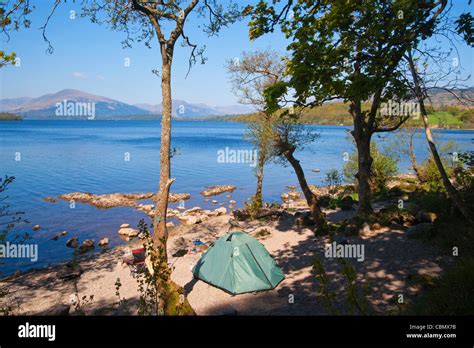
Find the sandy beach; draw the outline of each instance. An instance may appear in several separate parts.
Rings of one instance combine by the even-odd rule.
[[[324,256],[325,246],[329,241],[328,236],[316,236],[312,229],[296,226],[294,214],[287,214],[274,221],[238,222],[242,229],[252,235],[265,228],[270,233],[258,239],[272,255],[285,274],[285,279],[273,290],[237,295],[232,295],[194,278],[191,269],[203,254],[190,252],[180,257],[172,256],[184,243],[191,249],[193,240],[200,240],[209,245],[216,239],[229,231],[231,215],[224,214],[191,226],[184,224],[175,227],[170,234],[168,255],[172,270],[172,279],[183,288],[192,307],[198,315],[320,315],[329,314],[317,294],[317,281],[312,269],[312,264],[316,256]],[[126,248],[133,248],[141,245],[137,239],[125,245],[94,255],[85,256],[79,261],[81,275],[70,280],[59,279],[66,266],[60,265],[40,270],[36,270],[4,279],[1,283],[7,283],[10,291],[9,302],[13,304],[15,314],[21,315],[54,314],[65,314],[69,305],[69,315],[77,312],[70,299],[77,295],[81,298],[93,295],[93,300],[81,307],[85,313],[114,315],[127,314],[137,314],[135,305],[138,300],[137,282],[132,276],[129,268],[121,262]],[[368,312],[375,314],[387,314],[397,310],[396,300],[401,293],[406,303],[420,293],[420,285],[410,281],[419,277],[437,277],[442,273],[445,260],[432,247],[417,239],[407,238],[405,231],[385,227],[378,230],[370,230],[361,235],[346,237],[347,243],[364,245],[365,251],[365,262],[353,261],[359,283],[368,287]],[[336,295],[336,304],[345,314],[348,310],[344,290],[346,283],[339,270],[340,266],[336,259],[322,257],[326,272],[331,279],[330,286]],[[352,216],[354,211],[326,210],[327,217],[333,223]],[[120,296],[126,299],[128,305],[117,311],[117,298],[115,286],[118,277],[121,283]]]

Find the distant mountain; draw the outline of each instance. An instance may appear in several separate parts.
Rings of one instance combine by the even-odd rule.
[[[431,104],[435,107],[446,106],[456,106],[462,108],[466,108],[468,104],[470,107],[474,106],[473,99],[474,101],[474,87],[470,87],[468,88],[455,90],[454,92],[456,96],[451,93],[443,89],[439,88],[434,88],[429,90],[428,92],[430,99]],[[464,102],[461,102],[455,97],[457,96],[461,98]]]
[[[5,99],[0,99],[0,112],[13,112],[22,116],[27,119],[60,118],[74,118],[83,117],[88,118],[93,115],[102,119],[109,117],[120,117],[142,115],[149,119],[151,115],[161,114],[162,107],[161,104],[156,105],[146,104],[138,104],[132,105],[109,98],[92,94],[77,90],[71,89],[65,89],[53,94],[48,94],[35,98],[26,97]],[[204,118],[210,116],[216,116],[249,113],[254,111],[251,107],[240,105],[212,107],[202,103],[198,104],[189,103],[183,100],[173,100],[172,105],[172,116],[176,118]]]
[[[6,111],[13,112],[27,118],[63,118],[101,116],[122,116],[142,114],[148,112],[144,110],[128,104],[109,98],[95,95],[81,91],[72,89],[65,89],[56,93],[44,95],[37,98],[23,98],[7,99],[0,100],[0,111]]]
[[[161,113],[161,104],[155,105],[144,103],[140,104],[134,104],[134,106],[152,113],[156,114]]]
[[[34,98],[26,97],[21,97],[19,98],[1,99],[0,102],[1,102],[0,106],[1,112],[7,112],[12,111],[21,107],[21,106],[26,104]]]
[[[183,100],[172,100],[172,116],[176,118],[190,118],[214,116],[235,115],[255,112],[255,109],[249,106],[245,105],[216,106],[211,106],[201,103],[189,103]],[[152,113],[161,114],[162,110],[162,105],[160,104],[153,105],[149,104],[135,104],[134,106],[144,109]]]

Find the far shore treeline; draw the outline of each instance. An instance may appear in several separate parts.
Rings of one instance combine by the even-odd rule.
[[[435,128],[460,129],[474,129],[474,108],[468,108],[463,106],[447,105],[429,106],[429,117],[430,123]],[[304,108],[299,111],[301,116],[299,121],[303,124],[335,125],[342,126],[349,126],[353,123],[346,104],[342,102],[334,102],[311,108]],[[176,120],[199,120],[241,122],[246,123],[255,122],[259,115],[257,112],[248,114],[219,116],[188,117],[184,118],[175,117]],[[102,116],[95,117],[96,120],[159,120],[161,115],[141,115],[115,116],[112,117]],[[0,120],[16,120],[28,119],[28,115],[23,116],[12,113],[0,113]],[[41,117],[42,120],[77,120],[83,118],[73,117],[64,117],[52,116],[48,118]],[[406,126],[417,127],[423,127],[422,120],[414,118],[408,122]]]
[[[348,111],[348,106],[344,103],[340,102],[338,103],[329,103],[318,107],[301,109],[299,121],[304,124],[337,125],[348,126],[352,126],[352,118]],[[456,106],[440,106],[429,108],[429,121],[433,128],[474,129],[474,109],[463,108]],[[220,120],[240,122],[254,122],[258,117],[258,113],[230,116],[222,116],[211,118],[214,120]],[[424,127],[421,119],[413,118],[405,125],[415,127]]]
[[[8,120],[16,121],[24,119],[19,115],[12,113],[0,113],[0,120],[5,120],[10,121]]]

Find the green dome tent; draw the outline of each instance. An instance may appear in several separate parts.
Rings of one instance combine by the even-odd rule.
[[[273,289],[284,279],[284,275],[271,256],[262,244],[249,235],[243,232],[230,232],[218,239],[204,254],[192,270],[194,276],[203,281],[233,294],[238,294],[263,290]]]

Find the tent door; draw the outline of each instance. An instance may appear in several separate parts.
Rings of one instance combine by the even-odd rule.
[[[262,273],[264,274],[265,278],[272,289],[274,287],[268,278],[266,274],[261,267],[259,263],[255,257],[250,247],[249,247],[247,243],[244,245],[246,245],[251,254]]]

